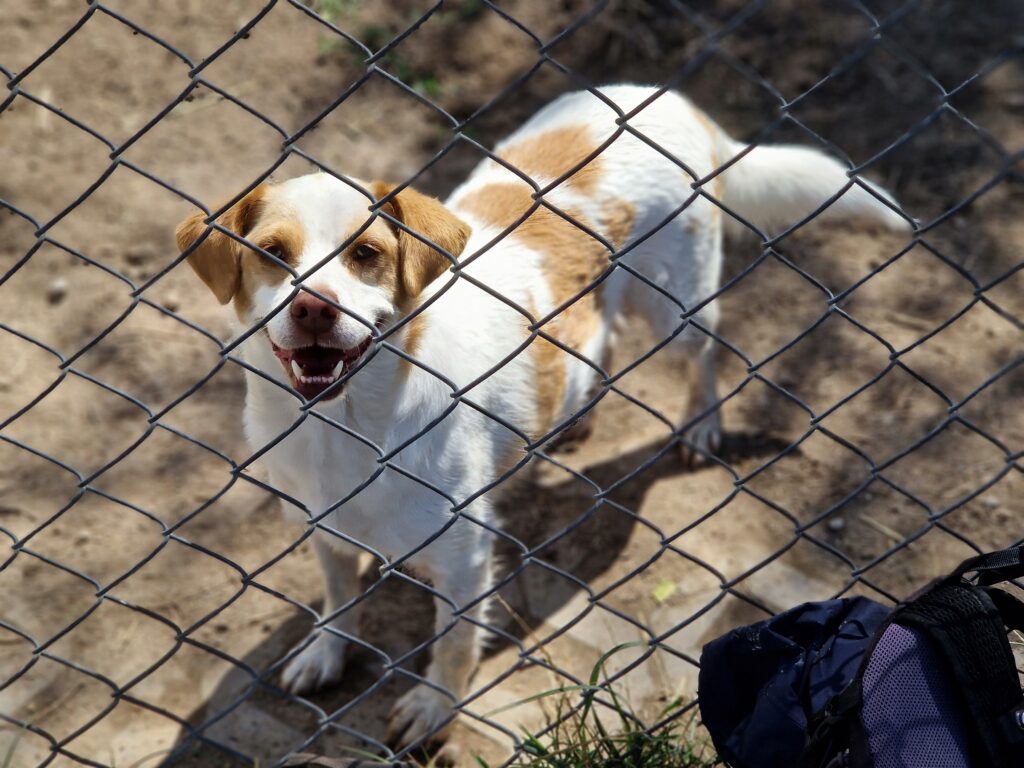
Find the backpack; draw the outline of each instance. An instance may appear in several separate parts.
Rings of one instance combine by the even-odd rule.
[[[994,584],[1024,576],[1024,546],[969,558],[955,570],[891,610],[870,599],[859,597],[804,604],[767,620],[734,630],[706,645],[702,652],[698,698],[702,719],[720,756],[733,768],[1007,768],[1024,766],[1024,695],[1006,632],[1024,629],[1024,604]],[[973,583],[964,576],[978,574]]]

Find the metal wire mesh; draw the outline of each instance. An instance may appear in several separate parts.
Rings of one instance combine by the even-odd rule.
[[[89,337],[69,350],[44,339],[45,311],[23,311],[9,292],[0,328],[15,353],[50,371],[45,387],[17,390],[21,399],[0,420],[0,438],[19,473],[5,478],[40,496],[33,517],[0,507],[0,532],[9,540],[0,572],[20,575],[5,591],[20,590],[27,605],[66,602],[66,617],[37,631],[31,613],[1,612],[0,716],[32,764],[113,765],[95,746],[82,747],[88,734],[113,725],[122,734],[136,722],[161,721],[181,730],[173,745],[159,745],[159,758],[198,764],[251,763],[265,753],[250,747],[279,726],[283,734],[274,761],[288,752],[330,749],[324,739],[337,735],[360,748],[394,757],[377,722],[356,716],[369,700],[425,680],[421,661],[439,637],[418,637],[399,650],[347,634],[372,671],[358,672],[342,697],[294,696],[277,684],[280,669],[315,637],[282,655],[272,650],[239,658],[217,641],[218,633],[272,633],[269,620],[238,631],[227,617],[253,593],[312,619],[322,633],[339,631],[292,588],[304,580],[274,577],[305,551],[318,528],[365,551],[376,565],[353,609],[362,601],[430,598],[449,602],[457,622],[477,622],[512,661],[502,670],[491,669],[456,707],[468,733],[490,732],[521,758],[522,737],[488,700],[523,669],[541,670],[560,686],[586,686],[554,648],[596,611],[621,628],[593,641],[608,648],[622,641],[621,626],[643,641],[603,685],[617,685],[645,666],[699,663],[691,645],[677,642],[700,627],[700,636],[784,608],[792,595],[809,599],[859,592],[894,601],[953,565],[958,555],[1022,542],[1016,519],[1024,427],[1014,404],[1020,391],[1020,134],[975,119],[979,98],[993,98],[1002,112],[1020,109],[1010,97],[1023,50],[1010,7],[976,12],[985,23],[965,34],[936,33],[965,4],[912,2],[868,5],[854,0],[830,11],[841,29],[832,60],[800,64],[795,40],[812,33],[822,14],[812,3],[569,2],[543,34],[523,19],[535,19],[538,6],[483,1],[422,6],[386,30],[348,23],[363,5],[274,0],[239,12],[245,16],[233,32],[200,58],[115,3],[89,2],[76,21],[13,72],[0,51],[0,66],[10,94],[0,103],[0,116],[31,104],[46,123],[86,135],[102,163],[93,180],[48,216],[18,202],[17,186],[0,180],[0,201],[12,229],[31,230],[29,247],[11,256],[0,287],[52,251],[100,270],[131,297],[125,306],[98,323],[80,320]],[[678,332],[691,325],[712,339],[734,373],[717,408],[739,407],[750,395],[764,431],[727,435],[721,456],[705,455],[720,493],[688,494],[676,500],[681,513],[668,527],[643,511],[644,494],[656,483],[677,476],[675,453],[703,413],[683,423],[628,383],[673,337],[643,340],[622,363],[585,360],[602,379],[594,398],[541,437],[529,435],[473,399],[479,381],[460,387],[410,354],[392,339],[429,305],[382,332],[363,319],[385,351],[432,375],[452,390],[450,406],[401,445],[381,445],[318,410],[321,395],[303,404],[301,417],[270,443],[234,456],[196,422],[175,418],[200,395],[238,396],[238,390],[217,389],[222,376],[242,369],[271,381],[238,350],[266,321],[223,341],[163,290],[170,274],[181,274],[192,247],[141,276],[61,224],[123,173],[203,211],[211,227],[289,271],[298,294],[314,270],[301,274],[216,219],[286,164],[299,160],[354,186],[345,168],[325,161],[303,144],[366,87],[385,85],[440,123],[427,161],[372,209],[397,228],[423,239],[389,213],[387,201],[461,155],[492,158],[533,186],[533,206],[501,236],[507,236],[538,207],[575,224],[609,251],[607,270],[585,292],[617,269],[665,292],[621,258],[627,253],[560,209],[544,196],[594,159],[591,156],[543,188],[490,150],[487,121],[568,89],[587,89],[619,115],[620,134],[630,134],[679,162],[629,123],[639,109],[627,114],[595,88],[611,67],[630,74],[634,56],[645,72],[658,71],[662,88],[685,90],[709,70],[725,84],[717,95],[736,112],[728,87],[736,82],[767,106],[745,121],[752,145],[793,137],[847,159],[851,187],[861,175],[888,172],[909,217],[917,219],[911,236],[874,242],[803,234],[823,208],[780,232],[766,233],[741,219],[750,257],[697,307],[680,307]],[[402,566],[445,531],[390,559],[323,521],[388,470],[446,496],[434,478],[415,475],[395,459],[410,442],[433,429],[456,407],[472,408],[512,431],[523,441],[515,465],[473,496],[448,499],[452,525],[461,520],[487,528],[502,543],[504,562],[489,593],[461,607]],[[34,82],[37,72],[98,22],[120,25],[179,71],[179,91],[144,121],[109,131],[62,107]],[[177,180],[129,152],[154,137],[197,97],[209,92],[277,135],[274,155],[257,150],[259,172],[233,180],[233,198],[216,210]],[[328,56],[342,48],[360,64],[352,81],[333,85],[332,98],[310,108],[297,127],[269,114],[257,91],[225,87],[211,72],[253,35],[272,34],[284,10],[315,26]],[[310,509],[265,481],[258,460],[307,419],[344,431],[376,454],[378,470],[327,510]],[[435,76],[410,71],[399,55],[407,43],[442,21],[460,34],[472,24],[505,25],[521,37],[529,54],[516,62],[515,76],[486,82],[474,104],[442,108]],[[138,388],[120,386],[89,362],[119,343],[118,330],[146,310],[217,347],[211,368],[193,367],[190,385],[150,403]],[[145,424],[128,442],[85,469],[33,438],[31,412],[76,381],[86,398],[111,398]],[[197,525],[216,513],[227,495],[249,485],[253,496],[303,508],[310,523],[272,545],[272,554],[237,562],[229,541],[210,540]],[[198,451],[219,464],[220,485],[195,492],[185,471],[175,481],[185,505],[174,515],[142,490],[130,497],[111,491],[105,482],[160,437]],[[98,500],[158,529],[126,568],[99,576],[47,535],[81,536],[76,509]],[[601,466],[584,466],[555,444],[588,411],[615,401],[656,424],[660,438]],[[528,466],[548,475],[542,490],[512,490],[504,512],[541,503],[545,493],[583,500],[570,517],[531,540],[512,520],[497,525],[472,515],[472,503]],[[67,644],[88,625],[109,626],[116,606],[147,626],[154,623],[171,639],[145,663],[118,670],[117,650],[98,669]],[[181,595],[187,584],[151,584],[149,595],[175,596],[203,609],[183,612],[154,602],[133,587],[168,547],[181,547],[230,571],[231,588],[212,599]],[[545,617],[539,627],[479,618],[471,609],[493,595],[509,596],[525,578],[560,584],[583,598],[575,610]],[[167,705],[155,680],[191,652],[220,662],[236,680],[218,696],[196,678],[177,682],[203,692],[206,704],[189,714]],[[743,290],[767,303],[747,321],[785,327],[785,338],[753,347],[735,339],[727,305],[721,331],[701,326],[692,318],[708,302]],[[843,355],[881,354],[883,361],[854,385],[827,399],[807,384],[841,366]],[[530,333],[515,355],[538,338],[579,359],[581,355],[549,331],[577,296],[544,318],[479,282],[477,287],[523,314]],[[875,248],[867,269],[841,279],[817,274],[801,250],[827,252],[832,261],[848,248]],[[560,563],[558,547],[576,536],[613,550],[602,562],[604,578]],[[772,525],[786,532],[757,553],[723,565],[728,550],[714,540],[761,536]],[[694,196],[739,219],[713,194],[715,178],[730,164],[703,176],[678,163]],[[93,688],[102,703],[51,729],[46,716]],[[63,426],[81,445],[105,445],[103,417]],[[679,603],[687,584],[659,570],[670,559],[713,586]],[[845,457],[809,501],[800,482],[838,451]],[[298,713],[274,723],[252,720],[252,703],[272,699]],[[627,603],[651,602],[657,626],[614,596],[625,585],[644,583]],[[786,291],[814,293],[817,309],[800,315],[787,306]],[[979,339],[961,321],[983,310],[998,328]],[[588,60],[574,55],[576,40],[589,34],[605,42]],[[906,291],[853,304],[885,278]],[[693,700],[648,725],[653,732],[689,716]],[[851,436],[845,414],[874,432],[872,446]],[[451,255],[448,290],[475,255]],[[640,537],[650,545],[639,555],[618,558],[623,541]],[[910,430],[899,421],[924,400],[933,405]],[[60,695],[33,681],[42,668],[65,685]],[[969,55],[954,66],[938,55],[959,44]],[[666,698],[678,694],[677,670],[662,679]],[[670,53],[668,28],[687,40],[685,49]],[[898,341],[874,312],[897,316]],[[850,80],[869,70],[876,79],[857,92]],[[808,15],[810,31],[775,25]],[[797,553],[811,577],[795,575],[789,559]],[[571,716],[566,710],[544,724],[541,736]],[[759,518],[737,515],[738,505],[757,504]],[[51,305],[77,285],[55,284]],[[909,460],[925,462],[929,472],[904,471]],[[173,221],[160,223],[164,249]],[[72,585],[51,588],[53,572]],[[125,644],[148,642],[129,631]]]

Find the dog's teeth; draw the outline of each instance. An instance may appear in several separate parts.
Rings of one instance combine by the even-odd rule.
[[[333,379],[339,378],[344,368],[345,364],[344,358],[337,363],[337,364],[332,372],[331,377]]]
[[[301,367],[297,363],[294,359],[291,362],[291,368],[294,375],[298,380],[302,380],[303,378]]]

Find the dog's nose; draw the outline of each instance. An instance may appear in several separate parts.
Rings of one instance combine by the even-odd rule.
[[[290,307],[290,314],[296,324],[301,328],[314,334],[326,332],[333,326],[339,315],[338,309],[330,303],[305,291],[301,291],[292,301]],[[336,303],[337,298],[332,292],[318,289],[318,293]]]

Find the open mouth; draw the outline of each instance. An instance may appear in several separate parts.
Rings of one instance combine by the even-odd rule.
[[[318,345],[289,349],[280,348],[272,343],[273,350],[287,372],[292,387],[307,400],[317,397],[350,371],[372,342],[372,336],[368,336],[362,343],[355,347],[348,349]],[[329,400],[341,393],[343,385],[334,388],[324,399]]]

